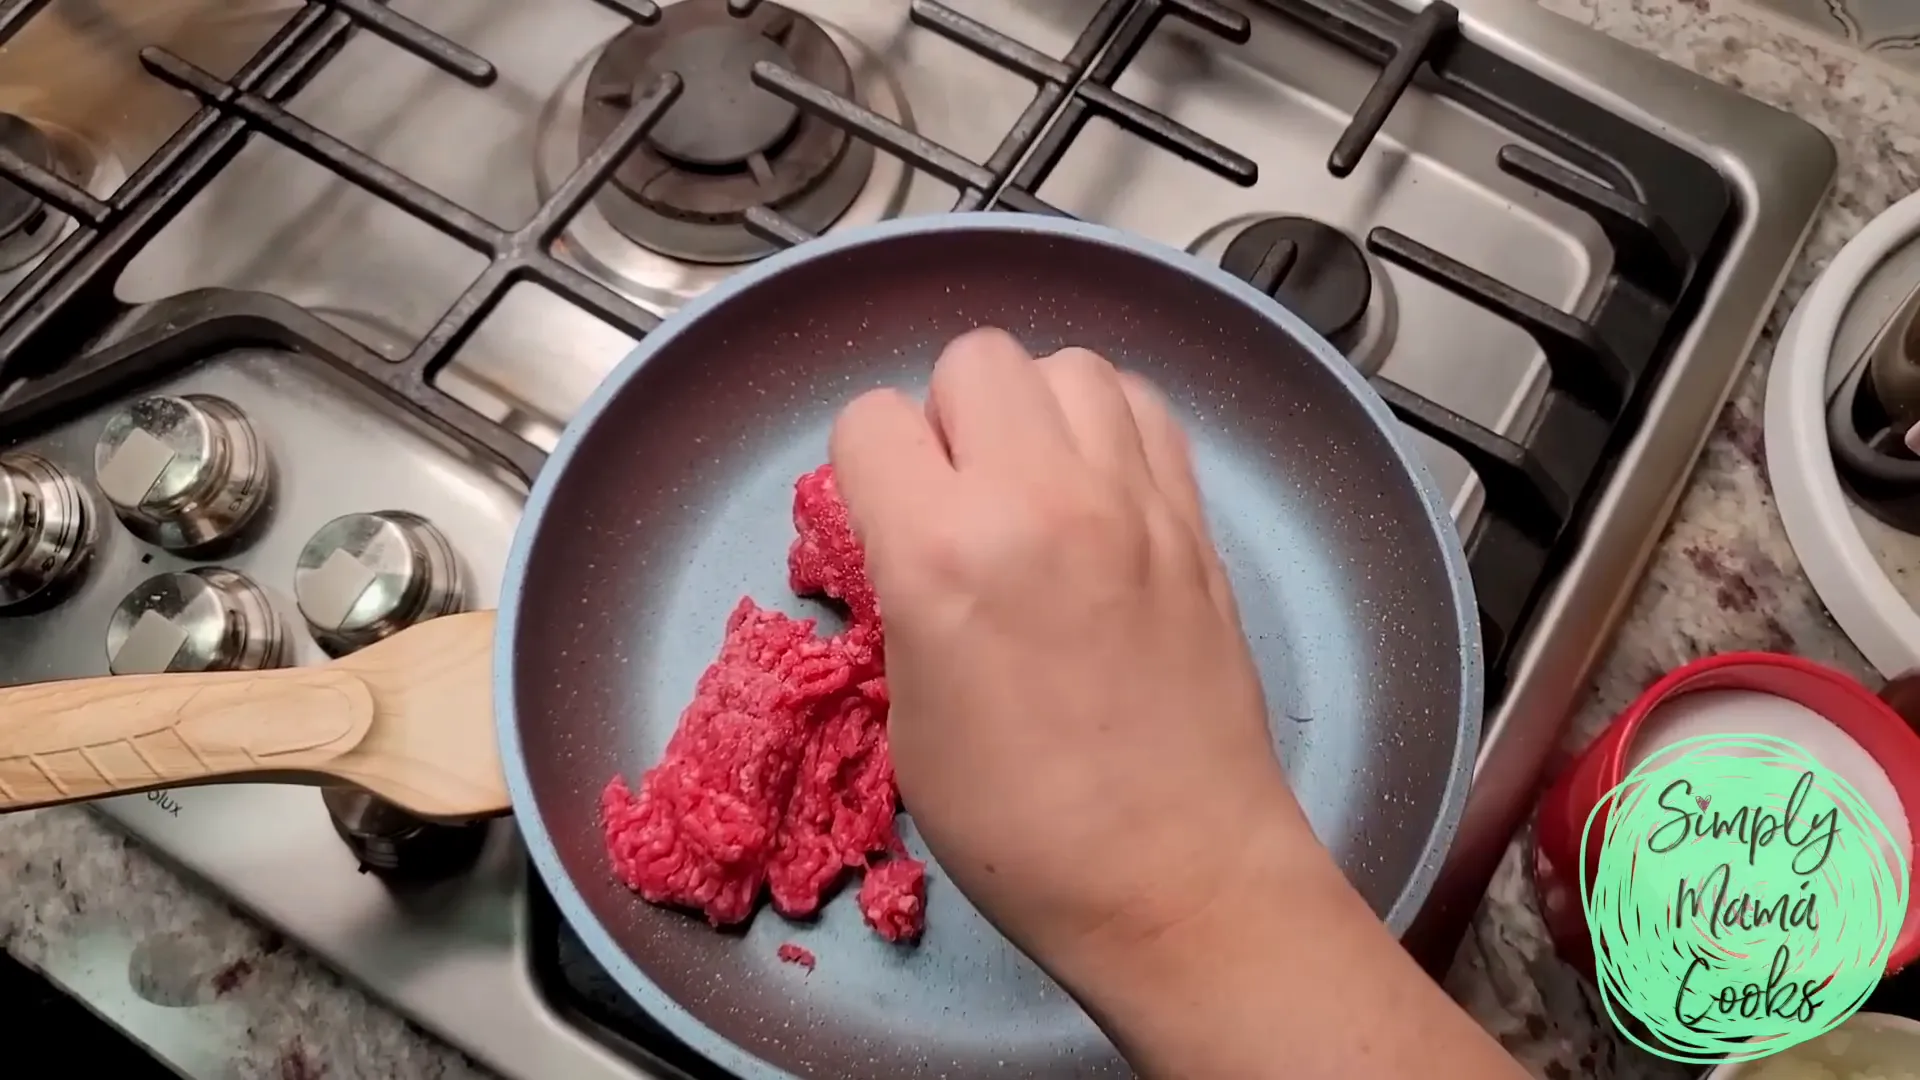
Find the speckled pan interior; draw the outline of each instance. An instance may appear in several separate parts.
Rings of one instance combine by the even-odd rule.
[[[1451,523],[1382,406],[1325,343],[1266,298],[1186,256],[1081,224],[985,213],[891,223],[787,253],[742,274],[671,321],[615,372],[574,422],[534,492],[510,568],[498,667],[502,743],[528,848],[568,918],[600,962],[668,1031],[741,1077],[1084,1077],[1126,1075],[1124,1063],[1075,1003],[977,914],[936,866],[930,878],[928,932],[917,948],[890,947],[863,927],[848,889],[811,925],[792,924],[764,909],[744,934],[717,934],[696,917],[647,905],[615,883],[602,847],[597,795],[614,773],[636,776],[661,753],[699,673],[715,652],[726,614],[743,594],[794,613],[826,614],[787,592],[785,569],[792,479],[823,461],[834,411],[858,391],[888,383],[920,389],[942,344],[977,325],[1003,326],[1037,353],[1079,344],[1152,377],[1174,400],[1194,438],[1200,481],[1268,694],[1274,740],[1316,829],[1361,891],[1398,931],[1409,921],[1453,832],[1477,734],[1481,687],[1473,607]],[[791,940],[818,954],[812,974],[776,960],[776,946]]]

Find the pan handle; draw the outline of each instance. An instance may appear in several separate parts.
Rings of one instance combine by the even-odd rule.
[[[295,668],[260,672],[182,673],[85,678],[0,689],[0,812],[78,801],[157,788],[272,775],[325,774],[327,764],[362,742],[375,713],[368,685],[351,673],[323,668]]]

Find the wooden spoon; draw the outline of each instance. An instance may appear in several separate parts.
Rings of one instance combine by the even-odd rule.
[[[510,811],[491,711],[492,611],[437,617],[323,666],[251,672],[177,673],[86,678],[0,689],[0,812],[155,789],[226,781],[351,782],[422,817],[466,820]]]

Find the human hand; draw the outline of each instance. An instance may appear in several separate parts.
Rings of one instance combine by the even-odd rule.
[[[891,749],[904,802],[945,871],[1008,936],[1047,966],[1066,965],[1086,949],[1123,949],[1162,936],[1217,896],[1253,858],[1289,846],[1319,853],[1273,751],[1262,694],[1224,572],[1206,527],[1185,437],[1155,389],[1086,350],[1069,349],[1035,361],[1005,332],[980,329],[953,342],[939,358],[925,406],[895,391],[873,391],[847,406],[834,428],[830,455],[885,616]]]

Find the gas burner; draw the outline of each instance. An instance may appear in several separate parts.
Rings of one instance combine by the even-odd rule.
[[[57,238],[63,216],[46,205],[38,196],[6,179],[0,177],[0,271],[11,270],[42,254]],[[55,140],[39,127],[11,113],[0,113],[0,144],[30,164],[58,174],[66,173]]]
[[[426,821],[368,793],[354,788],[326,787],[321,793],[334,829],[361,864],[361,869],[395,881],[424,881],[451,876],[470,867],[479,856],[488,834],[487,821],[450,825]]]
[[[746,230],[743,210],[732,220],[718,225],[679,221],[653,214],[627,195],[615,179],[574,217],[556,247],[559,255],[604,278],[656,314],[667,314],[727,277],[735,268],[715,258],[678,255],[644,235],[637,241],[627,227],[636,216],[648,215],[657,234],[739,253],[732,264],[762,257],[778,249]],[[866,224],[899,215],[916,183],[946,193],[944,182],[908,168],[893,154],[875,154],[863,142],[846,148],[840,163],[816,187],[777,209],[797,224],[814,226],[813,231]],[[536,183],[539,196],[547,199],[580,162],[582,147],[594,145],[584,111],[600,55],[583,57],[544,107],[537,131]],[[854,73],[854,100],[907,131],[915,127],[903,90],[890,74],[886,60],[840,26],[816,18],[805,20],[806,27],[823,31]],[[797,136],[817,122],[802,115],[784,148],[775,147],[774,158],[790,152]],[[706,0],[685,0],[666,9],[663,25],[679,11],[707,6]],[[643,146],[627,163],[630,169],[658,154]],[[759,18],[773,7],[762,3]],[[684,92],[674,110],[686,103]],[[643,33],[659,35],[659,26]]]
[[[774,208],[805,230],[818,233],[844,214],[866,184],[874,151],[829,122],[803,114],[796,106],[752,84],[752,67],[765,60],[848,98],[855,97],[853,70],[832,37],[813,19],[768,2],[741,17],[731,14],[726,0],[689,0],[666,7],[656,26],[634,26],[609,42],[588,76],[577,150],[584,155],[603,142],[631,107],[638,90],[662,74],[673,71],[683,79],[682,93],[594,202],[614,228],[638,244],[674,257],[702,263],[733,264],[765,256],[773,246],[745,231],[745,213],[758,205]]]
[[[1391,344],[1396,321],[1385,275],[1376,271],[1359,244],[1335,226],[1301,215],[1242,217],[1213,228],[1190,247],[1193,253],[1219,262],[1222,268],[1278,300],[1345,354],[1365,374],[1373,374],[1384,361]]]

